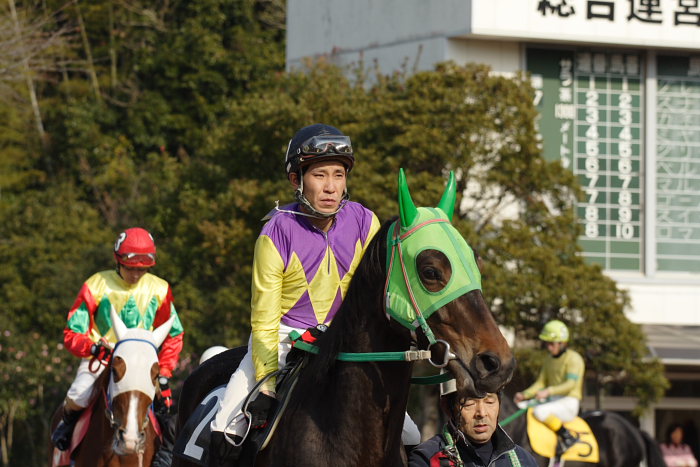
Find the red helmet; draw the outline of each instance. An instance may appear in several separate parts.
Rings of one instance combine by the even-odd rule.
[[[141,267],[145,268],[155,266],[156,248],[153,238],[149,232],[144,229],[136,227],[130,228],[119,234],[114,246],[114,255],[116,260],[121,264],[130,267]]]

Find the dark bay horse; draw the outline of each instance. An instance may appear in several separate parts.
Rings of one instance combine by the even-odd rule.
[[[328,329],[315,341],[320,351],[302,370],[276,432],[265,449],[257,457],[256,466],[397,466],[406,464],[401,435],[410,386],[412,363],[395,361],[350,362],[336,359],[342,353],[392,352],[409,350],[412,344],[433,351],[432,361],[445,366],[454,375],[460,394],[471,395],[497,391],[509,381],[515,364],[510,348],[500,332],[481,291],[481,280],[474,253],[451,223],[456,196],[453,174],[437,208],[418,208],[414,206],[402,170],[399,179],[399,197],[400,213],[398,220],[385,223],[369,245],[355,273],[341,307]],[[189,417],[185,411],[179,410],[180,417]],[[215,363],[224,353],[212,359]],[[200,398],[206,393],[201,387]]]
[[[117,340],[112,356],[111,361],[95,382],[93,393],[94,402],[89,421],[89,427],[83,439],[70,456],[75,467],[139,467],[150,466],[159,443],[158,438],[149,416],[149,411],[157,389],[156,380],[159,374],[158,349],[167,336],[174,318],[170,319],[153,331],[135,328],[128,329],[116,312],[112,310],[111,317]],[[52,447],[54,453],[50,465],[64,465],[67,456]],[[52,431],[59,421],[62,408],[53,415]]]
[[[611,467],[666,467],[659,447],[649,434],[637,428],[620,414],[608,411],[590,411],[582,413],[581,417],[587,422],[599,445],[600,457],[599,463],[589,463],[566,461],[564,467],[590,467],[594,466]],[[526,428],[526,414],[516,418],[510,423],[503,427],[515,442],[531,452],[542,467],[549,465],[549,459],[540,456],[532,450]],[[500,417],[501,421],[518,410],[511,397],[504,394],[502,398]]]

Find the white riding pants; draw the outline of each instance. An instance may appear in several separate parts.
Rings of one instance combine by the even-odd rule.
[[[99,368],[95,373],[91,372],[89,368],[90,359],[82,359],[81,363],[79,364],[76,377],[69,389],[67,395],[67,399],[81,408],[87,407],[91,401],[92,389],[96,380],[104,370],[105,366],[96,362],[92,365]]]
[[[568,396],[563,397],[555,397],[550,401],[541,404],[534,407],[533,412],[537,419],[543,422],[551,415],[555,416],[563,422],[568,422],[574,419],[578,414],[580,406],[580,400],[574,397]]]
[[[247,428],[247,422],[242,412],[243,401],[256,384],[254,366],[252,360],[251,341],[249,337],[248,346],[248,351],[242,360],[238,368],[231,377],[225,391],[224,398],[220,401],[217,413],[210,425],[211,431],[225,431],[231,435],[245,436]],[[292,347],[292,343],[289,337],[289,333],[294,330],[303,333],[306,329],[298,329],[280,324],[279,334],[278,361],[278,368],[283,368],[286,362],[286,357]],[[413,445],[421,443],[421,436],[419,430],[408,414],[406,412],[402,434],[402,440],[405,445]]]

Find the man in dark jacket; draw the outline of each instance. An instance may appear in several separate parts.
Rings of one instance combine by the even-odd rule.
[[[498,424],[498,416],[500,408],[500,396],[489,392],[484,398],[469,398],[460,400],[457,394],[454,380],[441,384],[441,408],[449,418],[441,433],[422,443],[412,450],[409,459],[409,467],[440,467],[444,466],[467,467],[485,466],[496,467],[537,467],[537,463],[531,454],[513,442],[503,429]]]

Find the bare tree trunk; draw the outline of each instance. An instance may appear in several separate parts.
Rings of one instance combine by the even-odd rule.
[[[13,431],[16,408],[14,401],[10,400],[9,402],[8,413],[0,415],[0,445],[2,456],[2,463],[3,467],[10,465],[9,461],[9,457],[12,450],[13,440]]]
[[[45,131],[35,89],[34,83],[30,71],[28,57],[25,56],[22,60],[22,65],[31,105],[34,115],[37,129],[42,145],[46,145]],[[8,0],[17,38],[21,43],[21,30],[14,0]]]
[[[7,430],[6,430],[8,414],[0,414],[0,458],[3,467],[9,466],[9,455],[7,447],[6,438]]]
[[[76,11],[82,40],[86,55],[88,71],[95,95],[97,101],[101,101],[101,93],[94,65],[94,61],[92,56],[91,49],[86,30],[81,11],[80,10],[79,4],[76,0]]]
[[[109,7],[109,45],[110,67],[110,85],[112,89],[115,89],[117,85],[117,77],[116,50],[114,32],[114,2],[110,2]]]

